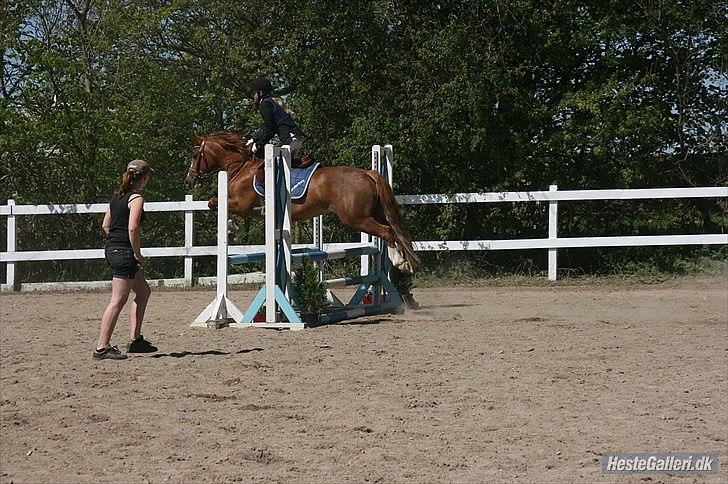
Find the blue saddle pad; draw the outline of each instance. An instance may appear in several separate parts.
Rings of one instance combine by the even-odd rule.
[[[291,168],[291,199],[294,200],[301,198],[305,196],[311,177],[316,169],[317,169],[321,163],[317,162],[303,169],[299,168]],[[256,193],[261,196],[265,196],[265,188],[262,183],[259,182],[256,175],[253,180],[253,187]]]

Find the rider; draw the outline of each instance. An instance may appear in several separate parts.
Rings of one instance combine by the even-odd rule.
[[[271,95],[272,85],[269,79],[261,77],[251,81],[248,89],[249,95],[259,109],[265,125],[262,131],[247,142],[251,147],[253,152],[262,155],[262,151],[265,145],[277,134],[282,144],[290,145],[291,151],[291,158],[295,159],[303,143],[308,137],[297,125],[293,119],[290,111],[276,101]]]

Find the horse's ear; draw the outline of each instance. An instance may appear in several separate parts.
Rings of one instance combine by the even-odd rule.
[[[190,138],[193,142],[196,145],[200,144],[201,140],[202,142],[202,137],[199,136],[195,134],[191,134],[190,137]]]

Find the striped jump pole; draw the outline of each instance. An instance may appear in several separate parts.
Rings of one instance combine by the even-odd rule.
[[[309,258],[314,261],[319,261],[371,255],[379,254],[379,249],[374,246],[357,247],[329,250],[321,250],[317,248],[304,248],[292,249],[290,256],[291,261],[297,262],[305,258]],[[256,252],[252,253],[234,255],[229,257],[230,262],[234,264],[240,264],[262,262],[267,262],[266,258],[267,252]]]

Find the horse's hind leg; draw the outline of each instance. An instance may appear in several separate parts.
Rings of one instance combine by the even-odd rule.
[[[404,257],[397,248],[394,234],[390,226],[379,223],[372,215],[357,223],[347,225],[355,229],[381,238],[387,243],[388,249],[388,255],[393,265],[404,272],[411,273],[412,271]]]
[[[381,238],[386,241],[389,246],[394,246],[395,242],[394,235],[390,227],[379,222],[372,216],[368,216],[360,221],[353,223],[344,223],[347,225],[355,229],[369,234]]]

